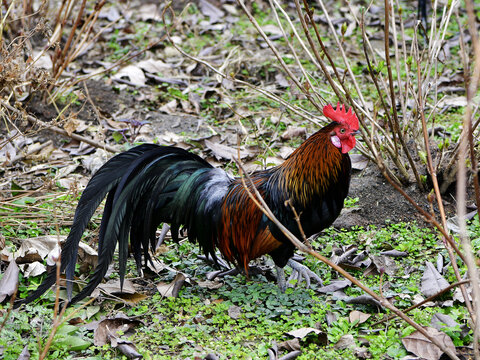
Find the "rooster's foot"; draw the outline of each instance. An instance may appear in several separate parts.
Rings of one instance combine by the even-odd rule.
[[[292,269],[292,273],[287,282],[285,278],[285,274],[284,269],[277,266],[276,268],[277,272],[277,283],[281,291],[285,292],[287,285],[290,286],[292,280],[296,280],[296,284],[300,284],[304,280],[308,289],[311,284],[311,280],[313,280],[321,285],[323,285],[322,281],[319,276],[305,266],[296,261],[290,258],[287,263]]]
[[[304,265],[290,258],[287,263],[293,270],[291,275],[288,280],[288,283],[295,279],[297,284],[301,283],[304,280],[306,284],[307,288],[309,288],[311,284],[311,279],[323,286],[323,283],[320,277]]]

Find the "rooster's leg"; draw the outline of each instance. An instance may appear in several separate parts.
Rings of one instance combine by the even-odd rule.
[[[276,266],[277,278],[277,283],[279,288],[282,293],[284,293],[286,289],[286,282],[284,269],[278,266]]]
[[[311,283],[311,279],[317,282],[321,285],[323,285],[322,281],[319,276],[305,266],[290,258],[287,263],[293,270],[291,275],[288,281],[289,283],[293,279],[297,280],[297,285],[304,279],[306,283],[308,289]]]
[[[162,229],[160,235],[159,235],[155,250],[162,244],[165,238],[167,233],[170,229],[170,225],[166,223],[164,223],[162,227]]]

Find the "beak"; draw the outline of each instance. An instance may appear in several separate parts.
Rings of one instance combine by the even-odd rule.
[[[357,135],[361,134],[360,130],[357,130],[353,132],[352,135]]]

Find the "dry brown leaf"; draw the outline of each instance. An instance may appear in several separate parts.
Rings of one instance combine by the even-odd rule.
[[[178,102],[175,98],[159,108],[159,111],[163,112],[167,114],[175,114],[177,109],[178,103]]]
[[[94,332],[94,344],[97,346],[102,346],[111,342],[117,339],[117,333],[120,332],[124,335],[135,328],[141,324],[141,321],[134,319],[130,319],[120,314],[115,318],[109,319],[105,319],[99,322],[97,327]]]
[[[421,292],[425,297],[429,297],[435,294],[448,287],[449,284],[444,278],[437,270],[433,264],[429,262],[426,262],[425,272],[422,276],[421,288]]]
[[[133,84],[139,86],[144,86],[146,82],[146,78],[144,73],[142,69],[141,69],[137,66],[133,65],[129,65],[119,70],[113,77],[113,79],[120,79],[123,77],[128,77],[129,81]]]
[[[64,130],[67,131],[68,135],[71,136],[73,132],[75,132],[80,124],[81,123],[77,120],[72,118],[69,118],[65,124],[63,126]]]
[[[28,349],[28,345],[25,345],[25,346],[17,359],[18,360],[30,360],[31,356]]]
[[[120,298],[122,299],[122,300],[131,305],[135,305],[148,298],[148,296],[137,292],[138,293],[130,294],[120,294],[116,296]]]
[[[306,128],[303,127],[289,126],[285,132],[281,135],[281,138],[284,140],[289,140],[296,137],[304,137],[306,134]]]
[[[335,349],[339,349],[341,350],[355,347],[355,341],[353,335],[349,334],[345,334],[347,335],[343,335],[339,340],[334,346]]]
[[[167,283],[161,282],[157,285],[157,289],[162,296],[165,297],[177,297],[180,290],[184,283],[186,278],[182,273],[178,273],[174,279],[171,283]]]
[[[133,294],[137,293],[132,282],[131,280],[125,279],[123,285],[123,289],[121,286],[120,281],[121,280],[118,279],[114,280],[109,280],[108,282],[98,285],[98,287],[94,290],[101,290],[108,294],[117,294],[122,293],[129,294]],[[92,295],[93,297],[93,292]]]
[[[164,63],[164,62],[160,60],[148,59],[147,60],[143,60],[137,63],[137,66],[147,72],[155,74],[156,73],[162,73],[166,70],[170,70],[172,67],[172,65]]]
[[[50,235],[46,235],[48,236],[43,236],[26,239],[22,239],[21,245],[16,255],[16,260],[18,264],[24,263],[28,263],[36,261],[41,261],[47,257],[50,252],[54,250],[58,242],[63,242],[67,236],[62,235],[58,236]]]
[[[418,356],[427,360],[438,360],[442,356],[443,352],[420,332],[416,330],[415,332],[403,338],[402,342],[406,349],[411,352]],[[429,327],[423,327],[432,337],[436,339],[446,347],[455,353],[455,347],[452,340],[448,335],[433,328]]]
[[[0,280],[0,303],[8,296],[12,296],[16,290],[17,285],[18,281],[19,269],[15,261],[11,261],[5,272]]]
[[[281,29],[275,25],[271,24],[269,24],[262,26],[262,29],[265,33],[275,35],[283,35],[283,33]]]
[[[230,318],[235,319],[235,320],[240,318],[242,313],[242,311],[240,307],[233,305],[228,308],[228,316],[229,314]]]
[[[201,281],[197,282],[198,286],[202,287],[203,288],[213,289],[217,289],[223,286],[223,283],[217,280],[204,280],[206,281]]]
[[[36,261],[41,261],[49,256],[51,252],[57,252],[56,247],[58,243],[62,244],[65,240],[67,236],[59,235],[46,235],[27,239],[23,239],[20,247],[16,254],[16,262],[20,264],[25,264],[32,263]],[[79,257],[85,265],[95,265],[97,260],[97,252],[87,244],[80,242],[79,247]]]
[[[201,11],[204,16],[208,16],[210,19],[210,24],[212,24],[218,21],[222,18],[224,17],[225,13],[220,9],[208,1],[206,0],[200,0],[199,2],[199,6]]]
[[[234,157],[236,158],[238,157],[238,153],[237,149],[221,144],[212,142],[208,140],[205,140],[205,146],[212,151],[212,152],[217,159],[221,159],[230,160]],[[247,158],[247,157],[252,155],[250,151],[244,150],[240,150],[240,155],[241,159]]]
[[[278,344],[278,349],[281,350],[294,351],[298,351],[301,349],[300,340],[299,338],[295,338],[290,340],[282,342]]]
[[[350,154],[350,157],[352,165],[352,169],[361,171],[365,169],[367,167],[369,160],[368,158],[361,154]]]
[[[464,108],[467,104],[467,100],[465,96],[455,96],[447,95],[442,98],[437,105],[438,108],[449,107]]]
[[[353,323],[357,320],[357,324],[361,324],[368,320],[371,315],[355,310],[349,313],[349,320],[352,324]]]
[[[279,151],[278,154],[282,159],[287,159],[295,149],[295,148],[287,146],[282,146]]]
[[[379,256],[371,256],[371,259],[373,263],[376,267],[379,273],[380,273],[384,272],[390,276],[393,276],[397,273],[398,269],[397,264],[396,266],[395,260],[387,256],[383,256],[381,255]]]
[[[317,289],[318,292],[323,293],[325,294],[334,292],[347,287],[351,285],[351,281],[347,279],[343,279],[345,280],[334,280],[330,282],[330,284],[320,287],[322,288]]]
[[[35,262],[20,265],[20,270],[21,268],[24,277],[26,278],[38,276],[46,272],[47,270],[46,266],[41,263],[38,261],[33,261]]]

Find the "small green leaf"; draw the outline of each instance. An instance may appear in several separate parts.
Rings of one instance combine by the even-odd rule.
[[[113,138],[116,143],[121,143],[119,142],[123,139],[123,135],[119,132],[114,132],[112,135]]]
[[[22,197],[22,198],[12,201],[13,204],[17,205],[21,205],[34,204],[37,200],[36,198],[30,197]]]
[[[76,336],[66,335],[68,336],[60,336],[58,340],[54,340],[53,344],[52,344],[55,348],[59,348],[66,349],[69,351],[79,351],[87,349],[91,344],[91,342],[84,339],[80,337]]]

